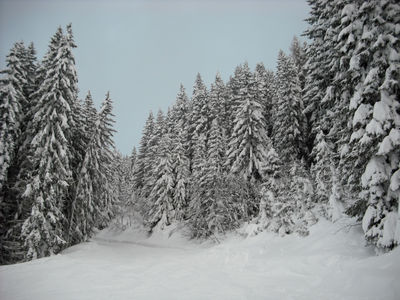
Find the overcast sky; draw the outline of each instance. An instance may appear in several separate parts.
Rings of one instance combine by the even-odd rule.
[[[150,110],[156,112],[160,108],[164,110],[174,102],[181,82],[191,96],[195,76],[199,71],[208,86],[214,79],[218,70],[226,82],[236,66],[246,60],[253,69],[256,63],[263,62],[267,68],[274,69],[279,49],[287,51],[294,35],[301,35],[308,25],[304,21],[308,14],[308,6],[305,0],[176,0],[109,0],[0,0],[0,67],[4,69],[6,56],[14,42],[22,40],[27,43],[33,41],[37,49],[39,59],[46,52],[49,41],[59,25],[64,26],[72,22],[75,39],[78,46],[74,51],[79,79],[80,97],[84,98],[88,90],[90,89],[98,107],[109,89],[114,105],[116,128],[115,140],[117,148],[124,154],[129,154],[134,145],[138,146],[145,120]]]

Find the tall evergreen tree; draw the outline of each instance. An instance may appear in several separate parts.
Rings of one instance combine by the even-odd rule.
[[[277,114],[274,119],[274,128],[273,138],[275,147],[281,154],[282,160],[289,161],[298,158],[305,154],[305,143],[304,139],[305,123],[305,119],[303,113],[303,105],[300,92],[300,86],[296,69],[293,60],[280,51],[278,58],[277,73],[277,83],[278,87],[277,92],[276,108],[275,110]]]
[[[164,113],[160,109],[157,114],[156,121],[154,125],[154,130],[151,135],[148,142],[148,146],[146,155],[144,169],[145,169],[144,184],[142,190],[142,195],[144,198],[148,198],[154,186],[156,179],[154,173],[157,167],[158,162],[157,158],[161,155],[160,141],[166,129],[165,118]]]
[[[23,113],[22,108],[26,103],[27,101],[24,95],[24,88],[26,84],[26,73],[23,67],[23,56],[24,46],[20,43],[16,43],[7,56],[7,69],[1,72],[6,75],[0,81],[0,145],[0,196],[3,187],[7,180],[7,175],[8,169],[14,158],[18,139],[20,134],[20,124],[23,119]]]
[[[111,181],[113,173],[111,169],[114,158],[114,154],[115,148],[113,139],[113,135],[115,131],[113,128],[114,121],[112,112],[113,106],[109,92],[107,92],[106,97],[102,104],[98,114],[99,118],[98,122],[99,130],[100,149],[99,155],[101,162],[99,175],[102,183],[96,194],[99,204],[101,215],[95,227],[104,228],[115,214],[114,209],[118,204],[116,197],[112,193],[112,181]]]
[[[174,202],[174,190],[175,180],[173,172],[172,151],[172,145],[169,132],[166,132],[161,138],[159,145],[159,154],[155,171],[154,173],[155,181],[153,188],[149,196],[152,206],[149,213],[149,221],[152,228],[156,226],[156,225],[161,229],[171,224],[175,216],[175,212],[173,204]]]
[[[189,148],[189,104],[187,95],[186,95],[184,87],[181,85],[174,108],[173,119],[173,127],[174,127],[172,135],[173,153],[173,167],[176,180],[173,205],[175,209],[175,219],[181,221],[185,217],[189,196],[190,171]]]
[[[32,176],[28,182],[23,196],[27,201],[32,203],[31,213],[24,222],[22,234],[27,251],[26,258],[30,259],[45,256],[59,251],[65,246],[64,231],[66,218],[62,210],[65,206],[68,198],[68,188],[72,179],[71,162],[73,158],[70,142],[73,137],[71,129],[76,125],[72,108],[76,106],[76,75],[71,52],[71,43],[66,35],[59,37],[60,31],[59,29],[53,38],[48,54],[44,62],[45,73],[39,89],[36,93],[38,100],[34,108],[35,112],[32,122],[34,137],[32,141]]]
[[[306,43],[301,44],[299,40],[295,35],[290,46],[290,55],[292,58],[297,69],[300,85],[301,90],[303,91],[305,84],[306,71],[304,67],[306,63],[307,60],[306,51],[307,46]]]
[[[263,177],[262,166],[264,162],[266,154],[271,143],[266,132],[266,127],[261,100],[258,96],[254,77],[246,64],[243,65],[240,80],[241,87],[235,102],[236,107],[235,111],[236,115],[232,135],[229,142],[227,155],[228,159],[227,163],[232,174],[239,174],[249,182],[261,182]]]
[[[395,30],[395,25],[400,23],[400,5],[395,1],[373,1],[362,4],[358,11],[360,19],[364,21],[363,36],[370,34],[369,39],[365,44],[371,50],[367,53],[365,47],[358,47],[355,54],[354,68],[363,75],[360,79],[350,105],[355,109],[353,121],[353,139],[350,151],[358,155],[362,154],[367,160],[356,160],[356,165],[364,167],[364,172],[361,177],[361,182],[363,190],[363,200],[367,201],[368,207],[363,219],[363,227],[367,240],[382,248],[391,248],[400,243],[400,217],[397,213],[399,202],[400,187],[397,183],[398,179],[400,154],[399,148],[400,118],[399,108],[400,86],[400,55],[398,50],[400,45],[400,33]],[[398,234],[393,229],[393,223],[398,223]]]
[[[272,133],[273,121],[273,110],[274,88],[274,75],[272,71],[266,70],[263,64],[261,63],[256,65],[254,76],[256,83],[257,92],[257,96],[261,101],[263,105],[264,117],[267,128],[267,133],[270,137]]]
[[[108,92],[106,98],[98,114],[94,120],[94,126],[86,149],[84,158],[80,166],[78,179],[74,197],[72,201],[71,212],[69,219],[68,242],[71,244],[84,241],[91,237],[94,232],[95,228],[101,228],[107,225],[114,213],[114,207],[117,203],[118,197],[122,196],[122,192],[119,188],[126,188],[120,185],[124,183],[121,175],[115,173],[123,171],[123,164],[120,157],[114,154],[114,146],[112,138],[114,130],[112,128],[113,121],[112,108],[112,102]],[[112,167],[114,163],[118,163],[118,169],[113,169]],[[113,180],[119,180],[115,183]]]
[[[21,129],[23,122],[23,109],[27,102],[24,93],[24,89],[26,85],[26,74],[24,67],[23,56],[25,49],[22,43],[16,43],[7,56],[7,69],[3,71],[4,77],[0,79],[0,225],[0,263],[5,262],[12,262],[12,256],[16,253],[15,248],[10,243],[10,227],[18,210],[18,206],[11,191],[15,178],[17,157],[19,144],[21,137]]]
[[[209,98],[207,90],[200,75],[201,74],[197,74],[196,80],[193,89],[192,101],[191,106],[191,126],[190,131],[191,139],[190,156],[192,164],[191,168],[194,176],[196,176],[200,171],[202,162],[207,149],[206,147],[210,125],[210,121]]]
[[[83,105],[84,123],[84,127],[85,141],[89,142],[93,133],[95,129],[97,115],[97,111],[94,105],[92,97],[90,91],[88,91],[87,95],[85,98]]]
[[[135,188],[139,194],[145,183],[145,178],[148,170],[146,163],[148,160],[147,158],[149,154],[149,143],[150,139],[154,132],[154,117],[152,112],[150,112],[145,124],[142,135],[140,143],[139,152],[137,158],[137,168],[134,175]]]

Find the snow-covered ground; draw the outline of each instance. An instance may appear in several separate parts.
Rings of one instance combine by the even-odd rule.
[[[347,226],[353,222],[347,219],[333,223],[322,220],[311,228],[311,234],[307,237],[287,236],[282,238],[270,233],[262,233],[254,237],[248,238],[232,235],[219,244],[189,242],[177,232],[169,236],[171,232],[158,233],[148,238],[138,225],[121,233],[109,230],[101,232],[90,242],[71,247],[59,255],[21,264],[0,267],[0,299],[58,300],[67,299],[228,299],[343,299],[400,299],[400,248],[384,255],[376,256],[370,247],[364,247],[360,226]]]

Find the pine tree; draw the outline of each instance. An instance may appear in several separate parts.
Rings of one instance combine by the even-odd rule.
[[[156,179],[154,173],[157,166],[158,161],[157,160],[160,154],[160,141],[165,131],[165,120],[164,113],[160,109],[157,114],[156,121],[154,125],[154,130],[149,139],[147,151],[144,164],[145,176],[143,177],[144,185],[142,191],[141,196],[145,198],[149,197],[150,194],[154,186]]]
[[[32,127],[34,131],[34,137],[32,141],[32,176],[28,182],[23,196],[27,201],[32,203],[31,213],[24,222],[22,234],[27,251],[26,258],[30,259],[45,256],[59,251],[65,246],[64,233],[64,227],[66,223],[66,218],[62,210],[65,206],[68,198],[68,188],[72,179],[71,164],[72,155],[70,142],[73,136],[71,130],[76,124],[71,108],[75,107],[77,90],[76,85],[73,61],[71,57],[71,46],[68,36],[59,36],[61,30],[58,30],[52,40],[48,54],[45,59],[44,64],[43,81],[39,89],[35,94],[38,100],[34,108],[35,112]]]
[[[277,92],[276,112],[273,137],[275,147],[281,154],[282,159],[285,161],[291,161],[304,155],[306,151],[305,148],[304,134],[305,128],[305,119],[303,113],[303,105],[300,92],[300,86],[295,66],[293,60],[280,51],[278,58],[277,73],[277,83],[278,87]]]
[[[144,179],[147,174],[147,168],[146,163],[148,160],[147,158],[149,154],[149,143],[150,139],[153,134],[154,130],[154,118],[152,112],[150,112],[145,124],[142,135],[140,143],[139,153],[137,159],[137,167],[134,174],[135,188],[139,194],[145,183]]]
[[[3,71],[4,77],[0,79],[0,225],[0,263],[12,262],[17,251],[11,241],[17,236],[9,231],[10,227],[14,219],[14,215],[18,210],[18,206],[11,191],[15,177],[18,149],[21,136],[21,127],[23,127],[23,108],[27,102],[24,94],[24,90],[26,83],[26,73],[23,67],[23,56],[25,48],[22,43],[16,43],[7,57],[7,69]]]
[[[89,142],[94,132],[95,126],[96,125],[97,111],[94,105],[92,97],[90,91],[88,91],[87,95],[83,104],[84,124],[84,131],[86,144]]]
[[[191,126],[190,130],[191,142],[189,154],[192,163],[191,167],[194,178],[195,179],[201,168],[201,164],[204,158],[204,154],[208,151],[206,147],[210,125],[209,95],[206,88],[199,73],[197,75],[195,83],[193,88],[193,92],[191,104]]]
[[[265,159],[265,156],[270,146],[270,141],[267,135],[262,103],[256,92],[257,90],[255,84],[254,77],[251,73],[246,63],[242,69],[242,73],[240,79],[241,88],[235,101],[236,107],[236,115],[232,135],[229,142],[227,155],[228,159],[227,164],[230,168],[231,174],[239,174],[249,182],[261,182],[262,178],[262,165]]]
[[[264,114],[264,118],[266,123],[268,136],[271,136],[272,132],[273,122],[273,110],[274,88],[274,75],[272,71],[266,70],[263,64],[259,62],[256,66],[254,77],[255,78],[258,98],[262,101]]]
[[[357,87],[351,104],[355,109],[353,121],[354,138],[351,151],[358,154],[362,152],[366,160],[356,161],[358,166],[365,166],[365,170],[361,177],[364,198],[368,203],[368,207],[363,219],[363,227],[367,240],[382,248],[390,249],[400,243],[400,233],[394,233],[393,224],[400,221],[397,212],[399,205],[399,197],[400,189],[396,184],[398,175],[400,154],[399,148],[400,116],[399,92],[400,82],[400,55],[398,51],[400,43],[400,33],[395,30],[395,24],[399,23],[400,6],[394,1],[381,2],[372,0],[371,3],[365,3],[359,8],[360,18],[365,19],[363,37],[369,35],[370,55],[365,57],[366,51],[361,47],[355,51],[356,59],[355,66],[362,69],[364,76],[360,78],[360,83]],[[362,58],[367,59],[366,65],[362,65]],[[396,226],[400,229],[400,225]]]
[[[221,126],[223,135],[222,138],[226,139],[231,124],[229,124],[230,115],[229,110],[230,110],[229,103],[229,99],[228,90],[223,81],[220,74],[217,72],[214,83],[211,86],[209,96],[209,104],[210,108],[211,122],[216,119],[219,125]]]
[[[208,144],[208,152],[202,164],[201,174],[192,195],[191,212],[194,216],[192,222],[192,230],[195,237],[205,237],[214,234],[226,232],[231,224],[225,224],[226,219],[237,212],[230,210],[228,203],[228,198],[224,198],[221,193],[222,187],[222,178],[227,177],[224,171],[225,153],[223,135],[223,128],[219,125],[217,117],[212,122]]]
[[[156,167],[154,174],[155,178],[155,182],[150,194],[149,198],[152,204],[149,214],[149,221],[151,228],[157,227],[161,229],[171,224],[174,219],[175,213],[173,205],[174,201],[174,188],[175,182],[172,165],[172,146],[170,137],[170,133],[166,132],[161,138],[159,146],[159,154]]]
[[[306,51],[307,46],[306,43],[301,44],[299,40],[296,36],[294,36],[290,47],[290,55],[292,58],[297,69],[300,85],[301,91],[303,91],[305,84],[306,71],[304,66],[305,66],[307,60]]]
[[[336,0],[331,2],[310,1],[312,13],[309,19],[311,27],[306,34],[313,40],[308,49],[309,57],[307,65],[308,74],[306,86],[308,107],[306,111],[313,124],[314,136],[321,129],[335,146],[334,151],[335,164],[339,164],[339,169],[332,177],[333,186],[332,194],[337,194],[337,189],[345,188],[344,195],[349,214],[363,216],[363,227],[367,240],[381,248],[391,248],[398,243],[394,228],[397,224],[398,192],[398,185],[392,184],[391,177],[397,178],[399,152],[396,147],[397,143],[398,115],[398,87],[399,81],[398,66],[399,62],[398,47],[398,33],[394,28],[398,21],[399,5],[393,1],[374,1],[355,2],[344,0]],[[337,183],[338,175],[341,180]]]
[[[34,92],[37,87],[37,83],[36,81],[37,77],[36,75],[37,69],[37,65],[36,50],[33,43],[30,43],[28,47],[25,50],[25,54],[23,58],[23,65],[26,75],[26,83],[23,89],[24,95],[26,99],[30,102],[32,93]],[[30,107],[29,105],[26,105],[26,108],[24,114],[26,114]]]
[[[227,95],[226,118],[226,136],[228,137],[232,136],[233,127],[234,121],[236,114],[236,102],[238,98],[239,91],[241,88],[241,82],[242,70],[243,66],[241,64],[235,68],[234,75],[230,77],[229,81],[227,83]]]
[[[257,231],[261,231],[269,226],[277,221],[273,219],[275,211],[274,210],[281,199],[280,198],[284,189],[283,175],[282,168],[283,164],[280,159],[279,156],[272,146],[267,153],[263,170],[264,170],[264,176],[265,180],[262,184],[260,191],[260,195],[259,214],[255,221],[258,225]]]
[[[311,166],[311,172],[313,173],[315,182],[316,189],[316,193],[317,201],[323,203],[327,203],[332,188],[333,170],[334,166],[333,157],[335,155],[333,151],[333,147],[330,142],[326,140],[324,133],[321,130],[315,139],[316,145],[313,150],[314,151],[312,154],[315,158],[316,163]]]
[[[85,241],[93,235],[95,228],[102,228],[106,226],[115,212],[114,209],[121,191],[119,190],[121,178],[112,167],[113,163],[120,162],[118,155],[114,155],[114,146],[112,138],[114,130],[112,128],[113,121],[112,106],[112,101],[108,92],[99,112],[95,117],[94,122],[94,127],[86,149],[84,158],[80,166],[78,174],[78,179],[71,207],[71,213],[69,219],[68,244],[74,244],[80,242]],[[118,164],[118,171],[122,171],[122,165]],[[113,180],[118,180],[118,182],[113,182]]]
[[[98,114],[100,147],[99,154],[100,160],[101,162],[99,176],[101,176],[101,185],[96,194],[100,209],[101,216],[95,226],[101,229],[107,226],[109,222],[115,214],[114,209],[118,206],[118,202],[116,198],[112,193],[112,169],[111,169],[114,158],[114,154],[115,148],[113,138],[114,131],[113,126],[114,122],[113,118],[114,116],[112,112],[113,107],[109,92],[106,93],[106,98],[103,102]]]
[[[87,147],[86,152],[79,171],[78,181],[76,187],[76,191],[71,206],[71,212],[69,221],[68,244],[72,245],[79,242],[85,241],[93,234],[97,218],[101,215],[100,208],[98,204],[102,182],[101,183],[100,167],[102,163],[99,151],[100,152],[101,146],[100,139],[99,122],[96,122],[96,127],[92,128],[93,132]]]
[[[327,106],[323,101],[327,88],[331,84],[334,74],[330,64],[334,60],[334,51],[336,43],[335,38],[336,29],[330,28],[331,22],[331,17],[334,11],[336,11],[334,1],[323,3],[321,1],[309,0],[311,10],[310,16],[307,20],[310,26],[304,34],[313,41],[308,46],[306,51],[307,61],[304,67],[306,71],[305,85],[303,97],[305,111],[304,112],[307,119],[308,126],[307,137],[307,145],[310,150],[314,145],[314,140],[319,129],[326,131],[330,129],[332,124],[327,124],[327,122],[322,120],[326,111]],[[317,130],[313,129],[320,128]]]
[[[189,144],[189,107],[188,98],[182,85],[181,85],[173,111],[173,126],[172,141],[174,149],[173,152],[173,167],[176,179],[173,205],[175,209],[175,219],[179,221],[183,220],[186,213],[187,204],[189,200],[190,167],[190,161],[188,156]]]
[[[22,108],[26,103],[26,99],[24,95],[23,89],[26,83],[26,73],[23,67],[23,62],[22,51],[24,51],[24,46],[20,43],[16,43],[7,57],[7,69],[2,72],[5,73],[5,77],[1,78],[0,85],[0,138],[0,196],[4,185],[7,181],[7,175],[8,169],[15,157],[16,148],[20,133],[20,124],[23,119],[23,113]]]

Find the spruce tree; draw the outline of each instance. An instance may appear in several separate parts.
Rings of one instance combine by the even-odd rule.
[[[154,117],[152,112],[150,112],[145,124],[142,134],[140,143],[139,152],[137,158],[137,167],[134,174],[135,189],[136,189],[138,193],[142,193],[141,191],[145,183],[145,178],[147,174],[147,168],[146,164],[148,160],[147,158],[149,154],[149,143],[150,139],[153,134],[154,130]]]
[[[179,221],[183,220],[185,216],[189,197],[190,170],[189,149],[189,104],[187,95],[186,95],[184,87],[181,85],[179,94],[178,93],[176,102],[173,109],[173,130],[172,134],[173,154],[173,168],[176,180],[173,205],[175,209],[175,219]]]
[[[69,218],[69,223],[68,240],[69,244],[73,244],[84,241],[91,237],[94,232],[95,228],[102,228],[106,226],[115,212],[115,206],[119,197],[122,194],[120,189],[123,177],[116,173],[123,171],[120,157],[114,153],[114,146],[112,138],[114,130],[112,128],[113,121],[112,108],[112,102],[108,92],[99,112],[95,117],[91,135],[86,149],[84,158],[79,169],[77,185],[71,207],[71,214]],[[118,163],[118,168],[113,169],[114,163]]]
[[[243,64],[240,80],[241,87],[235,101],[235,117],[232,135],[229,142],[227,155],[228,159],[227,164],[230,168],[230,173],[239,175],[249,182],[261,182],[262,178],[262,165],[265,159],[265,156],[270,146],[270,141],[266,132],[266,125],[263,110],[263,106],[260,99],[257,94],[257,90],[253,74],[250,71],[247,64]]]
[[[18,150],[21,137],[21,127],[23,127],[23,108],[27,103],[24,93],[24,89],[26,85],[26,73],[23,67],[23,56],[25,49],[22,43],[16,43],[7,56],[7,69],[1,72],[5,75],[0,80],[0,225],[0,263],[12,262],[17,250],[12,241],[19,236],[11,232],[9,227],[13,224],[15,215],[18,210],[18,206],[12,192],[12,187],[15,180],[16,167],[18,159]]]
[[[281,50],[278,57],[277,74],[277,96],[274,123],[274,130],[273,135],[274,145],[281,154],[282,160],[289,161],[302,157],[305,153],[305,142],[304,138],[305,132],[305,118],[303,112],[303,105],[300,90],[300,85],[296,68],[292,59],[284,54]]]
[[[165,131],[165,120],[164,113],[160,109],[157,114],[156,121],[154,125],[154,130],[149,138],[147,151],[144,163],[144,167],[145,175],[143,179],[142,197],[147,198],[150,194],[154,186],[156,178],[154,174],[158,162],[157,160],[161,150],[160,145],[160,141]]]
[[[96,223],[96,227],[101,229],[107,226],[109,222],[115,214],[114,210],[118,205],[118,201],[112,191],[112,164],[114,160],[114,154],[115,148],[113,139],[113,135],[115,131],[113,128],[114,121],[112,112],[113,106],[109,92],[107,92],[106,97],[102,104],[98,114],[99,137],[100,143],[99,156],[101,163],[99,167],[99,173],[101,184],[96,193],[99,209],[101,214]]]
[[[11,165],[15,156],[16,148],[20,134],[20,125],[23,120],[23,114],[22,107],[27,103],[23,89],[26,84],[26,73],[23,67],[23,56],[24,46],[20,43],[16,43],[7,56],[7,69],[1,72],[5,75],[0,82],[0,155],[0,204],[1,202],[3,187],[7,181],[7,175],[9,166]]]
[[[209,95],[200,75],[198,73],[196,79],[193,89],[193,93],[191,103],[191,117],[190,121],[191,123],[190,134],[191,138],[190,151],[189,155],[192,163],[191,167],[194,179],[200,171],[202,162],[207,151],[206,147],[210,125]]]
[[[220,74],[217,72],[214,83],[211,86],[209,96],[209,102],[211,118],[212,123],[216,118],[219,125],[222,129],[223,134],[222,138],[226,140],[231,124],[229,124],[230,116],[229,97],[228,90],[223,81]]]
[[[71,163],[73,156],[70,142],[73,137],[72,129],[76,124],[71,108],[76,106],[76,85],[73,61],[71,57],[71,46],[68,36],[59,36],[61,30],[58,30],[53,39],[44,63],[43,81],[38,91],[35,93],[38,99],[34,106],[35,113],[32,121],[33,137],[31,144],[32,148],[32,173],[25,190],[23,197],[32,204],[31,214],[25,219],[22,231],[22,235],[26,249],[26,258],[31,259],[45,256],[60,251],[65,245],[64,229],[66,225],[66,217],[63,212],[68,196],[68,190],[72,178]]]
[[[363,47],[358,48],[355,53],[358,60],[354,63],[356,67],[360,68],[365,77],[360,78],[360,83],[356,88],[351,104],[355,109],[353,121],[354,138],[351,149],[352,153],[363,154],[366,160],[356,161],[357,165],[365,167],[361,180],[363,191],[363,198],[367,203],[368,207],[363,219],[363,227],[367,240],[384,249],[389,249],[397,245],[400,241],[400,233],[396,233],[392,226],[400,221],[397,212],[399,205],[399,196],[398,175],[400,154],[399,147],[400,118],[399,109],[400,66],[399,43],[400,34],[395,28],[395,24],[399,23],[400,6],[394,1],[382,2],[376,0],[369,3],[363,3],[358,11],[364,21],[363,36],[369,33],[370,56],[366,57]],[[362,65],[362,58],[367,59],[366,64]]]
[[[263,105],[264,117],[266,123],[268,136],[271,136],[272,132],[273,122],[273,110],[274,88],[274,75],[272,71],[266,70],[263,64],[260,63],[256,65],[254,76],[256,82],[257,94]]]
[[[227,218],[234,217],[237,212],[228,205],[229,198],[222,194],[223,185],[223,180],[226,176],[224,170],[225,154],[223,134],[223,128],[219,124],[217,118],[213,120],[210,131],[210,136],[208,142],[208,152],[202,164],[203,166],[196,187],[193,192],[192,197],[192,201],[190,209],[193,216],[191,222],[193,235],[197,237],[206,237],[212,234],[223,233],[232,228],[231,225],[226,223]]]
[[[86,145],[90,141],[91,137],[94,132],[95,128],[97,115],[97,111],[94,105],[92,97],[90,91],[88,91],[87,96],[86,96],[83,104],[84,124],[84,130]]]
[[[162,229],[171,224],[175,216],[175,211],[173,206],[174,200],[174,190],[175,180],[172,165],[172,146],[170,137],[170,133],[167,132],[163,134],[159,143],[159,154],[155,171],[154,172],[155,182],[149,196],[152,206],[149,213],[149,221],[151,228],[157,227]]]
[[[301,44],[299,40],[295,35],[290,46],[290,55],[292,58],[297,69],[299,76],[300,87],[303,92],[305,85],[305,80],[306,74],[305,65],[307,60],[306,51],[307,46],[306,43]]]

